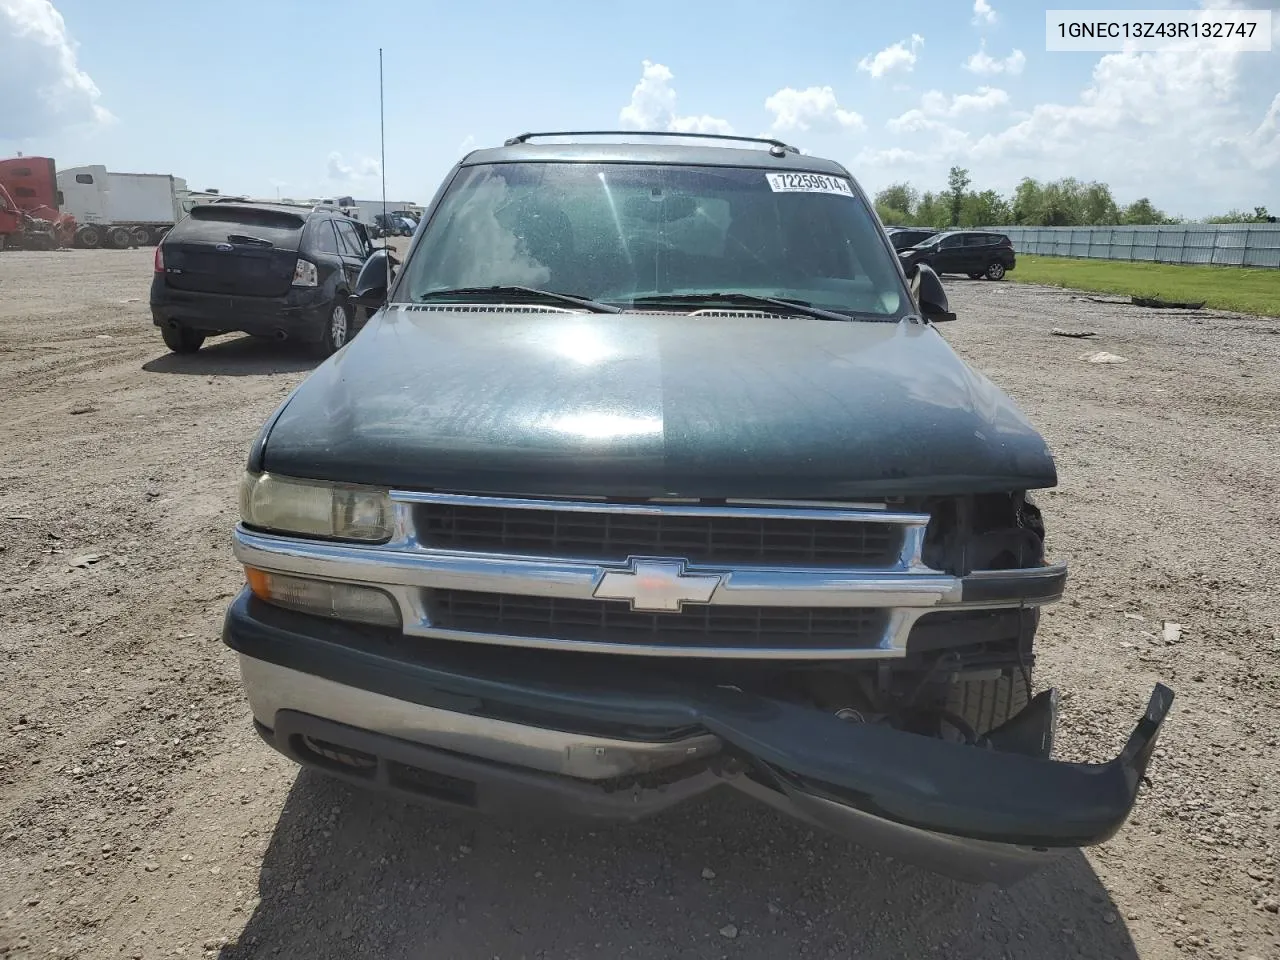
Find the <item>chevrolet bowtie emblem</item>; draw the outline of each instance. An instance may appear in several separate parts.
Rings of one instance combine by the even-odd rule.
[[[645,560],[633,559],[627,570],[609,570],[602,576],[595,589],[594,596],[599,599],[628,600],[633,611],[678,613],[684,603],[707,603],[722,580],[722,575],[710,573],[687,573],[683,560]]]

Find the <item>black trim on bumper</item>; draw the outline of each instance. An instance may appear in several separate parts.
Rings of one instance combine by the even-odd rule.
[[[1068,572],[1065,567],[1047,567],[1033,575],[1028,570],[1004,571],[986,571],[970,574],[962,579],[962,601],[968,603],[980,603],[1020,601],[1024,603],[1047,603],[1059,600],[1064,593]]]
[[[793,789],[895,824],[949,836],[1029,847],[1077,847],[1107,841],[1126,821],[1173,698],[1172,690],[1158,684],[1144,714],[1118,757],[1104,764],[1063,763],[1022,754],[965,746],[876,725],[851,723],[807,707],[698,682],[663,679],[602,657],[588,658],[595,668],[565,670],[565,660],[486,656],[482,675],[455,653],[423,643],[420,660],[412,663],[338,645],[325,638],[353,627],[274,609],[243,594],[230,607],[224,626],[224,642],[242,654],[350,686],[412,702],[470,714],[492,716],[559,730],[611,729],[637,740],[670,740],[680,731],[703,730],[721,737],[729,754],[786,782]]]
[[[357,786],[456,811],[471,811],[508,817],[575,818],[595,823],[633,821],[652,816],[724,785],[733,788],[810,825],[856,839],[863,846],[963,881],[1013,883],[1052,860],[1054,851],[963,840],[899,825],[795,788],[764,771],[727,770],[717,763],[689,771],[683,778],[645,784],[631,780],[626,786],[585,782],[451,753],[292,711],[278,711],[275,731],[254,722],[264,742],[302,766],[315,768]]]

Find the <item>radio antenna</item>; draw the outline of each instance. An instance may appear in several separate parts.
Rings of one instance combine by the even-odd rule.
[[[383,66],[383,49],[379,47],[379,93],[380,115],[380,160],[382,203],[382,223],[384,227],[388,223],[387,216],[386,170],[385,157],[385,116]],[[390,289],[392,277],[390,254],[385,258],[387,275],[387,288]],[[389,246],[384,236],[384,250]]]

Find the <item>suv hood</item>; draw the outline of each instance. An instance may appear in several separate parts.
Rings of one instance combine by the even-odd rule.
[[[550,312],[538,307],[494,309],[391,305],[298,387],[264,429],[249,466],[291,476],[402,487],[525,495],[811,499],[937,494],[1038,488],[1056,485],[1055,465],[1043,439],[1005,393],[964,364],[933,327],[910,323],[866,323],[728,313],[696,316],[644,313],[610,315]]]

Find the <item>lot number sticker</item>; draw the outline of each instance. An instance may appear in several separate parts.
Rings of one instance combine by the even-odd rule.
[[[796,174],[792,173],[765,174],[772,192],[799,192],[832,194],[849,197],[853,196],[852,189],[848,181],[837,177],[807,173]]]

